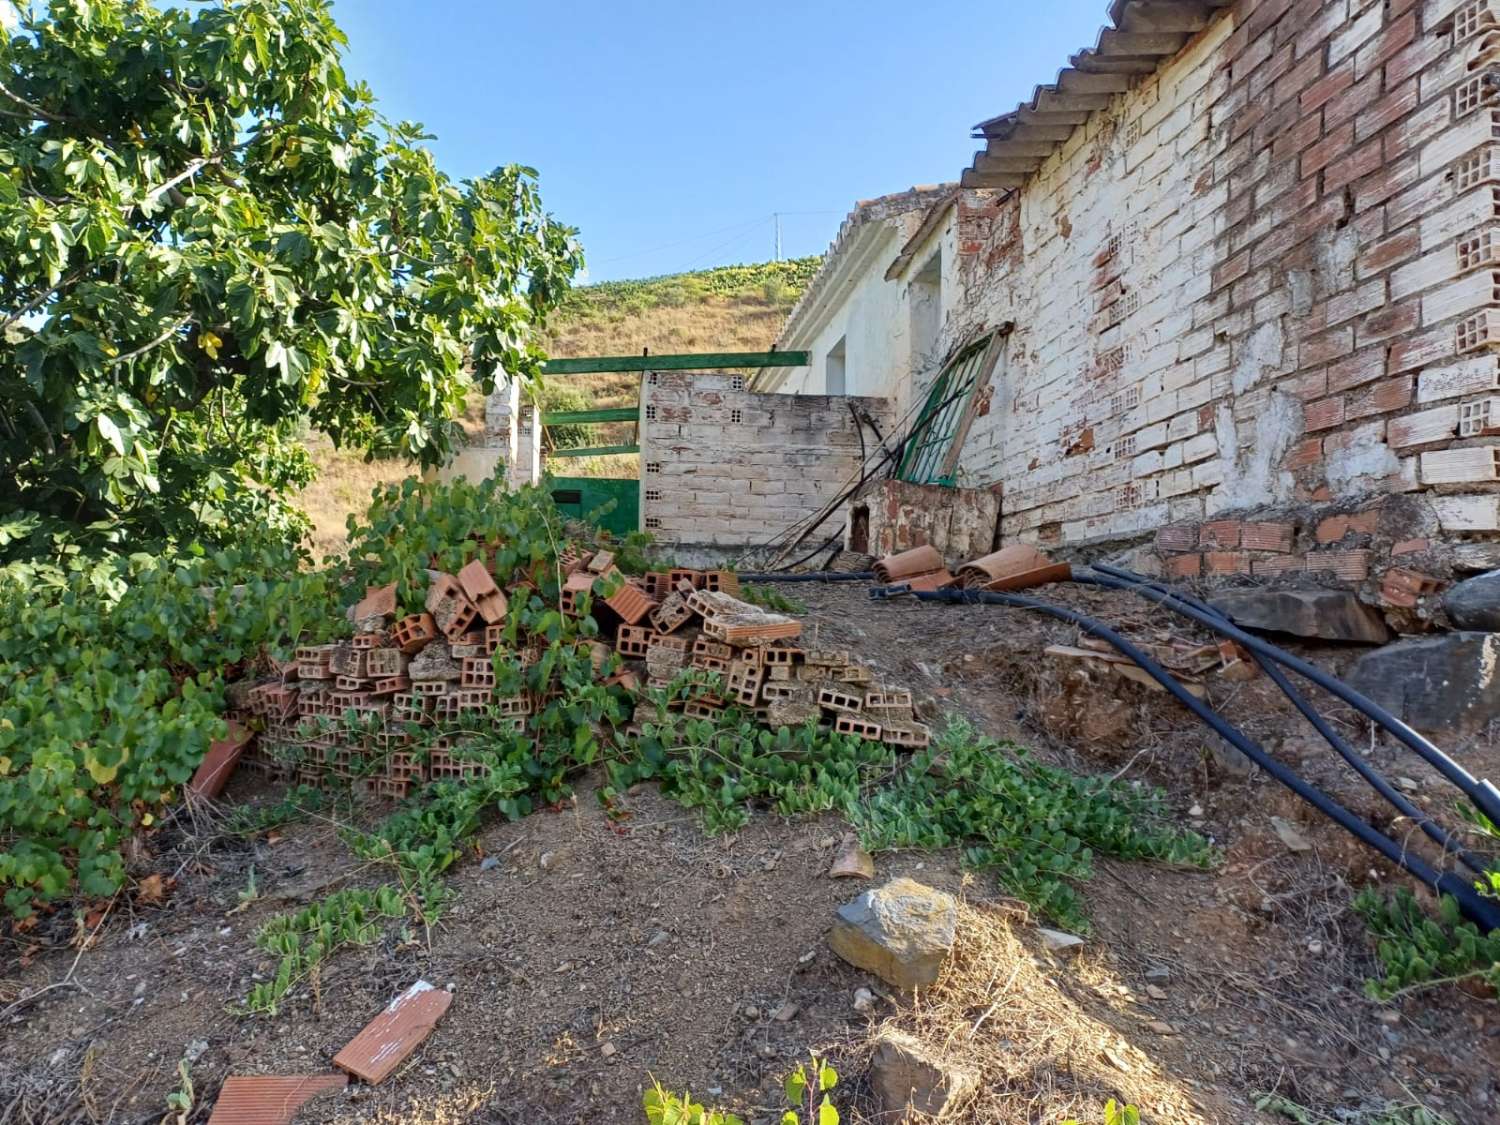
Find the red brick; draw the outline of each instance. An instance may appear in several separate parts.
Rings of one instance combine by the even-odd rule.
[[[1200,529],[1200,542],[1202,546],[1226,548],[1240,546],[1242,525],[1239,521],[1227,520],[1205,522]]]
[[[1304,340],[1299,347],[1298,360],[1300,367],[1309,367],[1331,362],[1349,354],[1354,348],[1352,328],[1343,327],[1320,334]]]
[[[1341,91],[1352,85],[1354,78],[1354,67],[1353,60],[1346,60],[1336,68],[1308,86],[1301,95],[1300,102],[1303,111],[1310,111],[1324,104]]]
[[[1392,344],[1387,355],[1387,370],[1393,373],[1410,370],[1438,362],[1454,355],[1456,346],[1454,328],[1450,325],[1399,340]]]
[[[1291,448],[1283,461],[1283,467],[1290,471],[1309,467],[1320,463],[1322,458],[1322,444],[1320,439],[1314,438],[1300,442]]]
[[[1203,555],[1198,554],[1187,554],[1170,557],[1166,562],[1166,570],[1168,575],[1175,578],[1195,578],[1200,576],[1202,572]]]
[[[1330,193],[1341,191],[1345,186],[1377,170],[1383,165],[1382,142],[1379,137],[1367,142],[1344,157],[1332,163],[1325,169],[1323,179],[1323,192]]]
[[[1370,551],[1362,550],[1338,550],[1315,552],[1307,556],[1307,571],[1312,572],[1331,571],[1337,578],[1352,582],[1360,582],[1368,577]]]
[[[1316,432],[1332,428],[1342,424],[1345,419],[1345,409],[1343,397],[1339,396],[1308,403],[1304,408],[1304,428],[1306,432]]]
[[[1241,546],[1246,549],[1271,551],[1286,553],[1292,550],[1295,530],[1294,525],[1287,523],[1265,522],[1246,522],[1243,526],[1241,536]]]
[[[1322,139],[1304,152],[1300,159],[1300,176],[1306,178],[1321,170],[1349,151],[1353,144],[1353,125],[1349,121],[1331,131],[1326,133]]]
[[[1216,289],[1232,283],[1245,275],[1249,271],[1250,256],[1248,251],[1243,251],[1214,269],[1213,286]]]
[[[1252,559],[1252,574],[1259,576],[1278,576],[1290,573],[1299,573],[1305,570],[1305,559],[1299,555],[1279,555]]]
[[[1360,47],[1355,56],[1356,76],[1362,78],[1381,66],[1416,39],[1417,29],[1415,11],[1398,17],[1387,11],[1387,25],[1370,40]]]
[[[1156,546],[1158,551],[1164,552],[1191,551],[1198,545],[1198,530],[1195,524],[1176,524],[1158,528],[1156,535]]]
[[[1330,99],[1322,109],[1325,124],[1329,129],[1350,119],[1379,100],[1381,92],[1381,77],[1376,74],[1366,76]]]
[[[1364,248],[1357,258],[1357,269],[1361,277],[1382,271],[1415,256],[1420,250],[1420,235],[1418,226],[1411,226],[1388,237],[1373,243]]]
[[[1413,380],[1409,374],[1400,374],[1381,381],[1349,399],[1346,412],[1348,419],[1357,419],[1404,408],[1410,404],[1412,396]]]
[[[1210,574],[1250,574],[1250,560],[1248,554],[1237,552],[1208,552],[1204,557],[1206,572]]]
[[[1311,113],[1303,116],[1297,124],[1277,135],[1272,144],[1272,156],[1278,161],[1289,160],[1317,141],[1322,134],[1322,111],[1316,110]]]
[[[1413,112],[1419,104],[1419,87],[1416,79],[1411,79],[1395,89],[1389,91],[1355,116],[1355,138],[1360,141],[1377,134],[1388,126]]]
[[[1318,81],[1323,72],[1323,61],[1322,52],[1315,52],[1305,57],[1275,82],[1271,92],[1271,104],[1278,105],[1289,99],[1299,98],[1302,93]]]
[[[1387,138],[1386,150],[1390,158],[1382,170],[1360,182],[1355,194],[1355,213],[1364,213],[1378,206],[1393,196],[1410,188],[1420,181],[1420,163],[1415,153],[1396,161],[1392,144]],[[1395,229],[1405,224],[1387,214],[1386,218],[1390,229]],[[1407,221],[1416,216],[1407,216]]]
[[[1387,604],[1408,608],[1415,606],[1418,600],[1436,594],[1444,585],[1440,579],[1415,571],[1393,568],[1384,573],[1381,594],[1382,598]]]
[[[1404,540],[1393,544],[1390,554],[1394,556],[1416,553],[1428,550],[1430,546],[1430,540],[1422,538]]]
[[[1450,36],[1433,34],[1420,37],[1394,54],[1385,64],[1384,79],[1386,88],[1390,89],[1425,70],[1446,52],[1450,44]]]
[[[1389,305],[1366,317],[1356,328],[1356,338],[1359,345],[1374,343],[1413,331],[1420,325],[1420,299],[1414,298],[1401,304]]]
[[[1330,544],[1342,540],[1348,530],[1348,517],[1344,515],[1335,515],[1321,519],[1315,529],[1315,538],[1319,544]]]
[[[1298,10],[1283,26],[1287,34],[1294,34],[1295,54],[1299,59],[1311,51],[1324,47],[1328,38],[1336,31],[1345,20],[1346,10],[1344,6],[1317,1],[1300,6]]]

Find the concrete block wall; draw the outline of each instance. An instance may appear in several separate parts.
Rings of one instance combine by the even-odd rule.
[[[1500,74],[1500,52],[1489,47],[1500,13],[1484,0],[1240,0],[1170,62],[1080,126],[1033,178],[965,238],[943,338],[953,348],[984,325],[1016,324],[988,412],[976,419],[960,463],[960,483],[1004,489],[1003,537],[1051,547],[1140,537],[1166,524],[1201,524],[1223,513],[1296,513],[1300,536],[1322,522],[1317,514],[1389,493],[1418,494],[1435,514],[1434,536],[1459,544],[1500,531],[1496,495],[1500,490]]]
[[[880,398],[752,393],[742,376],[723,373],[649,372],[642,386],[640,436],[642,527],[666,547],[694,547],[730,550],[758,546],[828,504],[858,478],[865,453],[878,449],[878,437],[857,425],[851,404],[866,412],[886,434],[894,422],[888,403]],[[819,540],[843,529],[843,515],[830,519]]]

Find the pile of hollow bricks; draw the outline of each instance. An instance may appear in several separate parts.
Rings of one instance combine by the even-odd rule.
[[[483,561],[475,560],[454,575],[433,571],[421,613],[398,615],[395,586],[373,588],[349,611],[350,635],[339,642],[301,647],[273,680],[232,686],[231,717],[247,720],[261,732],[240,763],[280,780],[319,787],[349,787],[372,796],[401,799],[426,780],[465,780],[483,767],[456,752],[462,735],[425,737],[416,732],[462,719],[523,733],[544,701],[526,693],[502,696],[495,690],[497,652],[526,668],[540,659],[542,649],[524,641],[508,650],[505,638],[509,599],[530,597],[539,583],[528,578],[501,589]],[[876,685],[870,671],[843,651],[800,647],[801,622],[737,599],[738,579],[730,572],[679,569],[626,577],[610,552],[567,549],[560,555],[561,611],[574,617],[587,610],[614,632],[614,644],[584,641],[601,682],[628,691],[668,685],[687,667],[719,674],[718,687],[704,687],[672,705],[698,717],[712,717],[733,704],[774,727],[818,721],[846,733],[901,747],[927,746],[931,732],[916,720],[910,693]],[[637,710],[637,721],[655,706],[644,702]]]
[[[762,609],[735,597],[739,580],[730,572],[681,569],[645,574],[638,586],[652,608],[630,621],[622,621],[615,638],[615,652],[626,660],[642,662],[648,687],[667,688],[685,668],[718,675],[720,689],[690,690],[687,698],[672,703],[690,717],[713,718],[729,707],[739,707],[770,727],[796,726],[813,721],[840,732],[902,748],[920,748],[930,744],[930,729],[916,720],[911,693],[875,683],[873,673],[844,650],[802,644],[800,621]],[[641,723],[656,721],[656,705],[645,700],[638,706],[631,732],[638,733]]]

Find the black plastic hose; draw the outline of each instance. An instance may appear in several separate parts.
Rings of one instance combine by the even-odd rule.
[[[1170,593],[1149,592],[1150,599],[1187,617],[1306,678],[1365,715],[1413,750],[1459,789],[1469,801],[1490,820],[1500,823],[1500,791],[1487,779],[1477,779],[1429,740],[1375,702],[1313,665],[1239,628],[1222,615],[1206,607],[1201,608]],[[1081,574],[1074,572],[1074,582],[1145,594],[1138,586],[1139,575],[1126,580],[1105,573]]]
[[[1490,864],[1466,850],[1458,839],[1435,822],[1422,810],[1392,786],[1344,740],[1294,687],[1275,663],[1255,652],[1251,652],[1252,659],[1341,758],[1385,800],[1420,827],[1424,833],[1477,874],[1483,875],[1492,869]],[[1092,568],[1130,583],[1133,592],[1143,597],[1154,595],[1174,596],[1186,604],[1213,614],[1228,625],[1228,620],[1217,609],[1122,569],[1095,563]]]
[[[1500,904],[1481,898],[1470,882],[1451,872],[1439,872],[1292,772],[1192,694],[1143,651],[1103,623],[1070,609],[1023,595],[994,592],[946,589],[935,591],[911,591],[918,600],[946,604],[997,604],[1039,612],[1075,625],[1106,642],[1134,662],[1223,739],[1261,767],[1269,775],[1386,858],[1420,880],[1435,892],[1451,895],[1469,919],[1489,930],[1500,929]]]

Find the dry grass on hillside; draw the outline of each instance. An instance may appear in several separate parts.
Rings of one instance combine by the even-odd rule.
[[[558,311],[542,343],[549,355],[561,358],[652,353],[759,351],[771,348],[788,312],[821,259],[809,259],[731,267],[639,281],[614,282],[575,289]],[[378,460],[367,464],[360,454],[335,450],[326,440],[315,436],[309,444],[320,475],[298,501],[314,523],[314,552],[324,555],[343,545],[348,515],[363,510],[375,485],[401,481],[416,471],[405,461]],[[632,405],[639,399],[639,374],[626,373],[557,377],[557,381],[583,392],[597,408]],[[553,469],[570,476],[632,478],[640,474],[637,455],[558,460]],[[634,430],[627,424],[596,425],[596,444],[627,444]],[[476,390],[463,423],[472,432],[483,423],[483,400]]]

